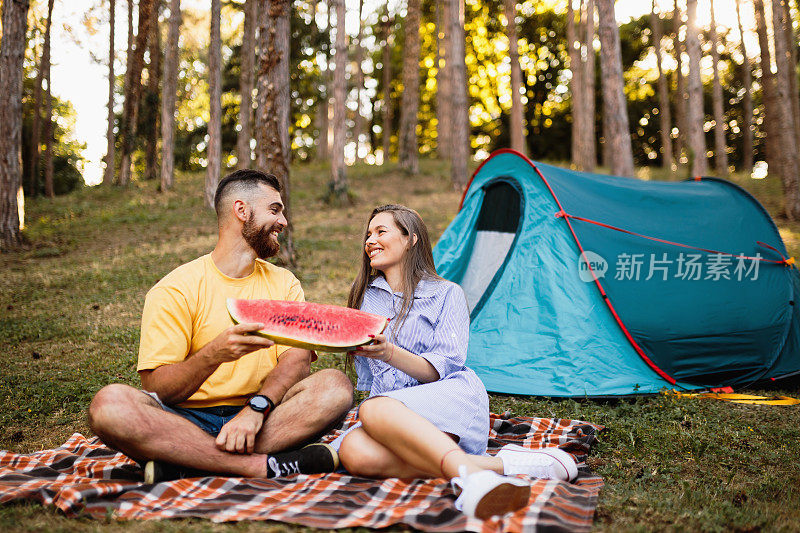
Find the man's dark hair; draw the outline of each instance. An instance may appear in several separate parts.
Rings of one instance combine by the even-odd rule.
[[[218,185],[215,194],[214,201],[214,205],[218,218],[223,214],[220,211],[222,197],[229,191],[238,190],[243,191],[249,189],[255,189],[259,184],[263,184],[273,188],[280,193],[281,191],[281,186],[277,177],[273,175],[250,169],[238,169],[221,180]]]

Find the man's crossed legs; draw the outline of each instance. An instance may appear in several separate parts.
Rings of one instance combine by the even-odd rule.
[[[267,418],[257,436],[252,454],[232,453],[218,448],[212,435],[177,413],[164,410],[154,398],[131,386],[120,384],[107,385],[97,393],[89,407],[89,422],[92,429],[105,444],[121,451],[133,459],[143,463],[150,460],[168,463],[194,470],[247,477],[273,477],[287,472],[275,472],[275,459],[283,456],[279,452],[296,448],[316,438],[332,427],[352,406],[352,386],[348,378],[339,370],[325,369],[311,375],[292,386]],[[273,455],[273,472],[268,466],[269,457]]]

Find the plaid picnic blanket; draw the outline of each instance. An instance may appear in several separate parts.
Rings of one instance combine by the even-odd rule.
[[[467,517],[454,508],[455,495],[445,479],[417,480],[372,480],[340,474],[300,475],[278,480],[217,477],[185,479],[151,485],[143,485],[141,467],[125,456],[106,447],[96,438],[89,439],[77,433],[59,448],[23,455],[0,451],[0,503],[28,500],[55,505],[68,516],[87,515],[98,518],[114,517],[120,519],[160,519],[178,517],[202,517],[218,522],[249,520],[273,520],[320,528],[366,527],[379,528],[402,524],[419,530],[448,532],[465,531],[485,532],[550,530],[583,531],[589,530],[603,480],[585,468],[585,459],[602,426],[565,419],[514,418],[492,414],[492,427],[489,437],[489,453],[495,453],[503,444],[514,443],[533,448],[556,445],[574,455],[579,463],[579,479],[573,484],[550,480],[534,480],[529,506],[503,518],[482,521]],[[355,422],[354,410],[339,429],[322,439],[328,443]]]

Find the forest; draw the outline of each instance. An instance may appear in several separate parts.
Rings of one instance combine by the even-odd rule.
[[[289,164],[317,161],[330,163],[330,200],[347,200],[347,167],[358,160],[374,166],[395,160],[413,177],[421,157],[449,161],[454,189],[464,188],[469,166],[499,147],[510,147],[539,160],[566,161],[576,169],[591,171],[600,165],[613,175],[633,176],[635,166],[661,166],[680,176],[709,174],[724,178],[735,169],[781,180],[785,196],[784,214],[793,221],[800,215],[796,147],[800,133],[797,72],[797,4],[789,0],[656,2],[620,25],[613,0],[444,1],[418,0],[384,4],[329,1],[261,2],[254,0],[183,4],[175,0],[95,2],[80,21],[90,31],[109,26],[108,53],[92,50],[93,60],[108,65],[107,140],[103,185],[124,186],[134,180],[157,180],[161,191],[171,188],[175,170],[207,172],[206,192],[228,170],[256,163],[290,183]],[[81,186],[81,143],[70,130],[76,111],[50,91],[51,30],[55,11],[52,1],[12,2],[3,11],[3,111],[1,224],[4,248],[20,243],[21,195],[51,197]],[[127,43],[113,42],[119,33],[127,34]],[[731,24],[717,25],[719,13]],[[127,21],[127,32],[114,27]]]

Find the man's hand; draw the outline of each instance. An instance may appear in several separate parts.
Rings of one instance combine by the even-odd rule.
[[[256,435],[260,430],[264,421],[264,414],[254,411],[246,405],[237,415],[223,426],[216,439],[215,443],[218,449],[234,453],[253,453]]]
[[[204,355],[211,358],[218,364],[237,360],[245,355],[261,349],[268,348],[275,343],[270,340],[254,334],[262,328],[264,324],[254,323],[242,323],[226,329],[197,353],[205,352]]]
[[[273,341],[253,334],[264,326],[256,323],[243,323],[228,328],[182,362],[163,365],[155,369],[139,371],[143,388],[149,391],[156,392],[161,400],[170,406],[183,402],[198,390],[209,376],[223,363],[236,360],[247,354],[274,345]]]

